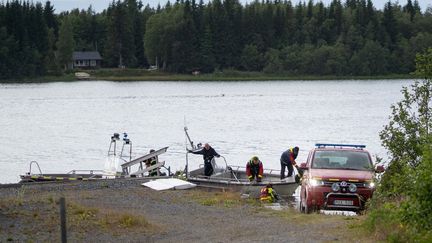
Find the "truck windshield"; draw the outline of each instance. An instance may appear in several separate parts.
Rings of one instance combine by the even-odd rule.
[[[314,158],[312,162],[312,168],[323,169],[338,169],[361,170],[372,170],[373,168],[372,162],[371,162],[367,152],[349,151],[332,151],[326,150],[328,151],[315,151]]]

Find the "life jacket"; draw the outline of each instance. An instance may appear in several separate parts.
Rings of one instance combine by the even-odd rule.
[[[292,165],[293,165],[297,164],[295,162],[294,149],[292,146],[289,150],[290,154],[289,152],[289,158]]]
[[[267,187],[263,187],[260,192],[260,200],[263,202],[267,202],[271,203],[275,201],[275,197],[273,188],[269,187],[265,186]]]
[[[158,174],[158,168],[156,168],[149,171],[149,176],[157,176]],[[156,159],[152,159],[150,163],[150,166],[156,165],[157,163]]]

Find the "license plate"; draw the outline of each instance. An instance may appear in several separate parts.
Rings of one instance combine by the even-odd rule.
[[[334,200],[334,205],[338,205],[351,206],[353,205],[353,201],[349,200]]]

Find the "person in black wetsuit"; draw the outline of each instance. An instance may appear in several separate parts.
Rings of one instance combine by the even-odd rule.
[[[204,165],[204,172],[205,176],[211,176],[213,173],[213,168],[212,163],[211,163],[215,156],[216,157],[220,157],[220,156],[207,142],[202,149],[197,151],[188,150],[188,152],[190,152],[194,154],[201,154],[203,155]]]

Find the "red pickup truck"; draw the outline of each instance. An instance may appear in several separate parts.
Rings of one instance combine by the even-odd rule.
[[[302,212],[309,213],[314,210],[325,209],[348,210],[358,211],[363,209],[366,201],[371,198],[375,188],[374,180],[374,173],[380,173],[384,171],[384,166],[378,166],[374,168],[370,154],[365,149],[366,146],[362,145],[334,144],[315,144],[316,147],[310,151],[306,163],[302,163],[300,167],[304,172],[301,185],[300,200],[300,208]]]

